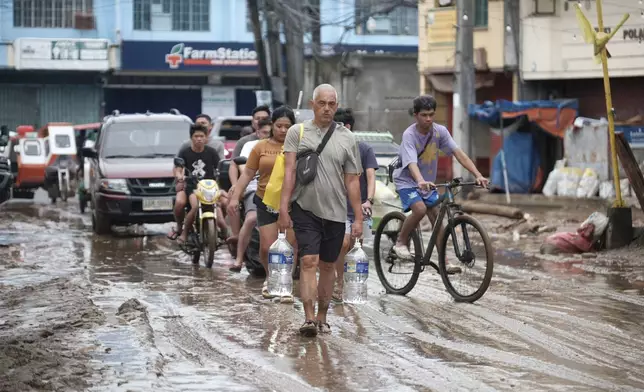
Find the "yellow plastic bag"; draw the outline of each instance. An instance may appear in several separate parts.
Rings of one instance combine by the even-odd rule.
[[[285,171],[285,160],[283,146],[282,151],[277,157],[274,165],[262,200],[266,206],[278,212],[280,205],[281,193]],[[303,124],[300,124],[300,140],[302,139],[304,128]]]

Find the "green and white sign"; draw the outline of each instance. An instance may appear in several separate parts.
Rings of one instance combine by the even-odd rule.
[[[109,58],[109,41],[102,39],[60,39],[56,40],[32,38],[18,38],[13,44],[15,53],[14,60],[16,69],[63,70],[106,71],[110,69]]]

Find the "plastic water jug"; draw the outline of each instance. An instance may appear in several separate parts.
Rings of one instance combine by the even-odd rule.
[[[293,265],[293,249],[286,238],[286,233],[279,232],[277,240],[273,243],[269,249],[268,260],[269,273],[268,278],[268,290],[271,295],[278,296],[292,295],[293,285],[292,273]]]
[[[354,247],[345,255],[344,277],[343,302],[348,303],[357,304],[366,302],[367,298],[367,285],[369,265],[369,259],[362,247],[359,240],[356,240]]]

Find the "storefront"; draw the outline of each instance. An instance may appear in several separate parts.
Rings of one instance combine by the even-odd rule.
[[[256,104],[255,91],[259,88],[258,58],[253,43],[213,42],[168,42],[124,41],[121,47],[121,70],[111,76],[106,87],[105,99],[107,111],[118,110],[122,112],[166,112],[173,108],[193,118],[200,113],[207,113],[213,117],[239,115],[249,115]]]
[[[579,99],[579,115],[592,118],[605,117],[607,112],[604,90],[602,66],[594,60],[593,45],[585,42],[579,30],[574,8],[560,3],[556,16],[530,16],[522,19],[525,26],[522,31],[522,47],[531,49],[522,51],[522,76],[533,99],[552,99],[575,98]],[[617,122],[635,121],[639,125],[644,125],[639,117],[643,110],[644,88],[644,30],[641,25],[641,6],[634,0],[632,5],[624,5],[614,2],[606,2],[603,8],[605,33],[611,33],[626,12],[632,15],[606,45],[611,56],[608,62],[613,106]],[[595,12],[593,3],[587,3],[583,8],[583,11],[592,22]]]
[[[109,70],[109,41],[100,39],[60,39],[20,38],[13,42],[10,49],[13,55],[8,68],[0,71],[0,125],[6,125],[13,128],[21,124],[28,124],[38,127],[50,122],[88,123],[98,121],[102,115],[102,75]]]

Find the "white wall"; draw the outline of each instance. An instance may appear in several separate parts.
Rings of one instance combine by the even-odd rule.
[[[521,65],[522,75],[525,80],[570,79],[597,78],[602,77],[602,66],[593,61],[593,45],[584,43],[573,6],[578,2],[557,1],[558,7],[556,16],[534,15],[534,0],[521,0],[521,12],[522,58]],[[613,0],[603,3],[604,24],[605,28],[614,28],[625,13],[630,13],[630,18],[612,39],[607,46],[612,57],[608,62],[611,77],[639,76],[644,74],[644,19],[641,15],[644,8],[637,0]],[[582,10],[593,26],[597,27],[597,16],[594,1],[581,0]],[[625,31],[636,34],[637,38],[625,36]],[[564,10],[564,2],[569,4],[568,11]]]

